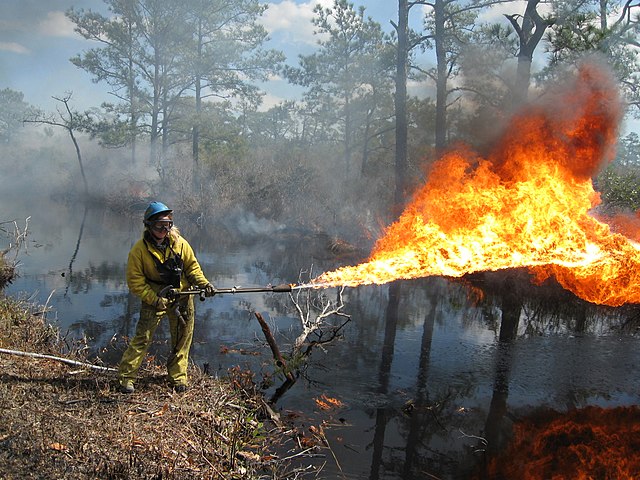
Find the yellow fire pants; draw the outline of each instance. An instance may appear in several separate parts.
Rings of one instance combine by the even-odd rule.
[[[123,356],[119,365],[118,377],[121,385],[135,380],[139,368],[145,356],[153,338],[154,333],[163,317],[168,316],[171,338],[171,351],[167,360],[167,367],[169,380],[172,385],[186,385],[188,381],[187,370],[190,348],[192,343],[195,317],[193,298],[189,296],[179,304],[180,317],[174,305],[167,310],[158,310],[147,304],[143,303],[141,308],[140,315],[135,334]]]

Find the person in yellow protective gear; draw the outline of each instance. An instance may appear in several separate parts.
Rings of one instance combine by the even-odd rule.
[[[186,390],[188,382],[187,371],[190,347],[192,342],[195,316],[193,297],[190,295],[171,300],[162,295],[170,288],[185,289],[191,287],[203,288],[206,296],[212,296],[216,293],[214,288],[204,275],[191,246],[180,234],[178,230],[173,224],[173,211],[161,202],[151,202],[144,214],[144,223],[145,227],[142,238],[136,242],[129,252],[126,276],[128,286],[131,292],[142,300],[140,315],[135,334],[124,354],[119,365],[118,374],[121,393],[133,393],[137,372],[149,347],[156,329],[162,319],[167,316],[169,320],[171,339],[171,352],[167,361],[167,366],[169,381],[174,390],[181,392]]]

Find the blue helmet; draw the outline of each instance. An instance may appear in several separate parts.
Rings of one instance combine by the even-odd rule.
[[[155,201],[151,202],[145,211],[144,216],[144,222],[149,221],[153,217],[158,214],[163,213],[168,214],[174,212],[164,204],[160,202]]]

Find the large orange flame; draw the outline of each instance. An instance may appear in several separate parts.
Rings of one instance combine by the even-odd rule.
[[[459,277],[472,272],[529,267],[539,281],[553,275],[563,286],[587,301],[615,306],[630,302],[640,302],[640,246],[588,213],[601,202],[591,180],[605,162],[613,158],[621,112],[615,84],[604,71],[593,65],[584,65],[564,91],[547,92],[545,104],[528,107],[527,112],[516,116],[493,150],[484,158],[467,147],[460,147],[446,154],[432,166],[427,183],[422,187],[400,217],[377,242],[368,260],[360,265],[345,267],[321,275],[311,283],[317,286],[379,284],[396,280],[436,275]]]

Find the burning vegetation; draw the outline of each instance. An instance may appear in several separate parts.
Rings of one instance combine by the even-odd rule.
[[[380,284],[396,280],[436,275],[459,277],[472,273],[527,267],[537,283],[553,277],[566,289],[588,302],[612,306],[640,302],[640,284],[639,277],[640,249],[635,240],[613,230],[614,221],[596,217],[594,209],[600,204],[600,196],[594,189],[592,179],[604,163],[613,159],[621,110],[615,82],[595,64],[584,64],[569,84],[545,94],[542,102],[532,106],[514,117],[509,127],[486,156],[464,146],[451,150],[432,166],[427,183],[419,190],[400,217],[377,242],[366,263],[327,272],[312,282],[319,287],[342,285]]]
[[[488,477],[496,480],[509,479],[532,480],[559,478],[585,479],[615,479],[619,480],[634,479],[640,477],[640,461],[637,454],[640,443],[640,409],[636,406],[607,409],[596,407],[589,407],[562,414],[555,412],[541,412],[514,425],[514,437],[508,449],[500,456],[491,460],[488,467]]]

